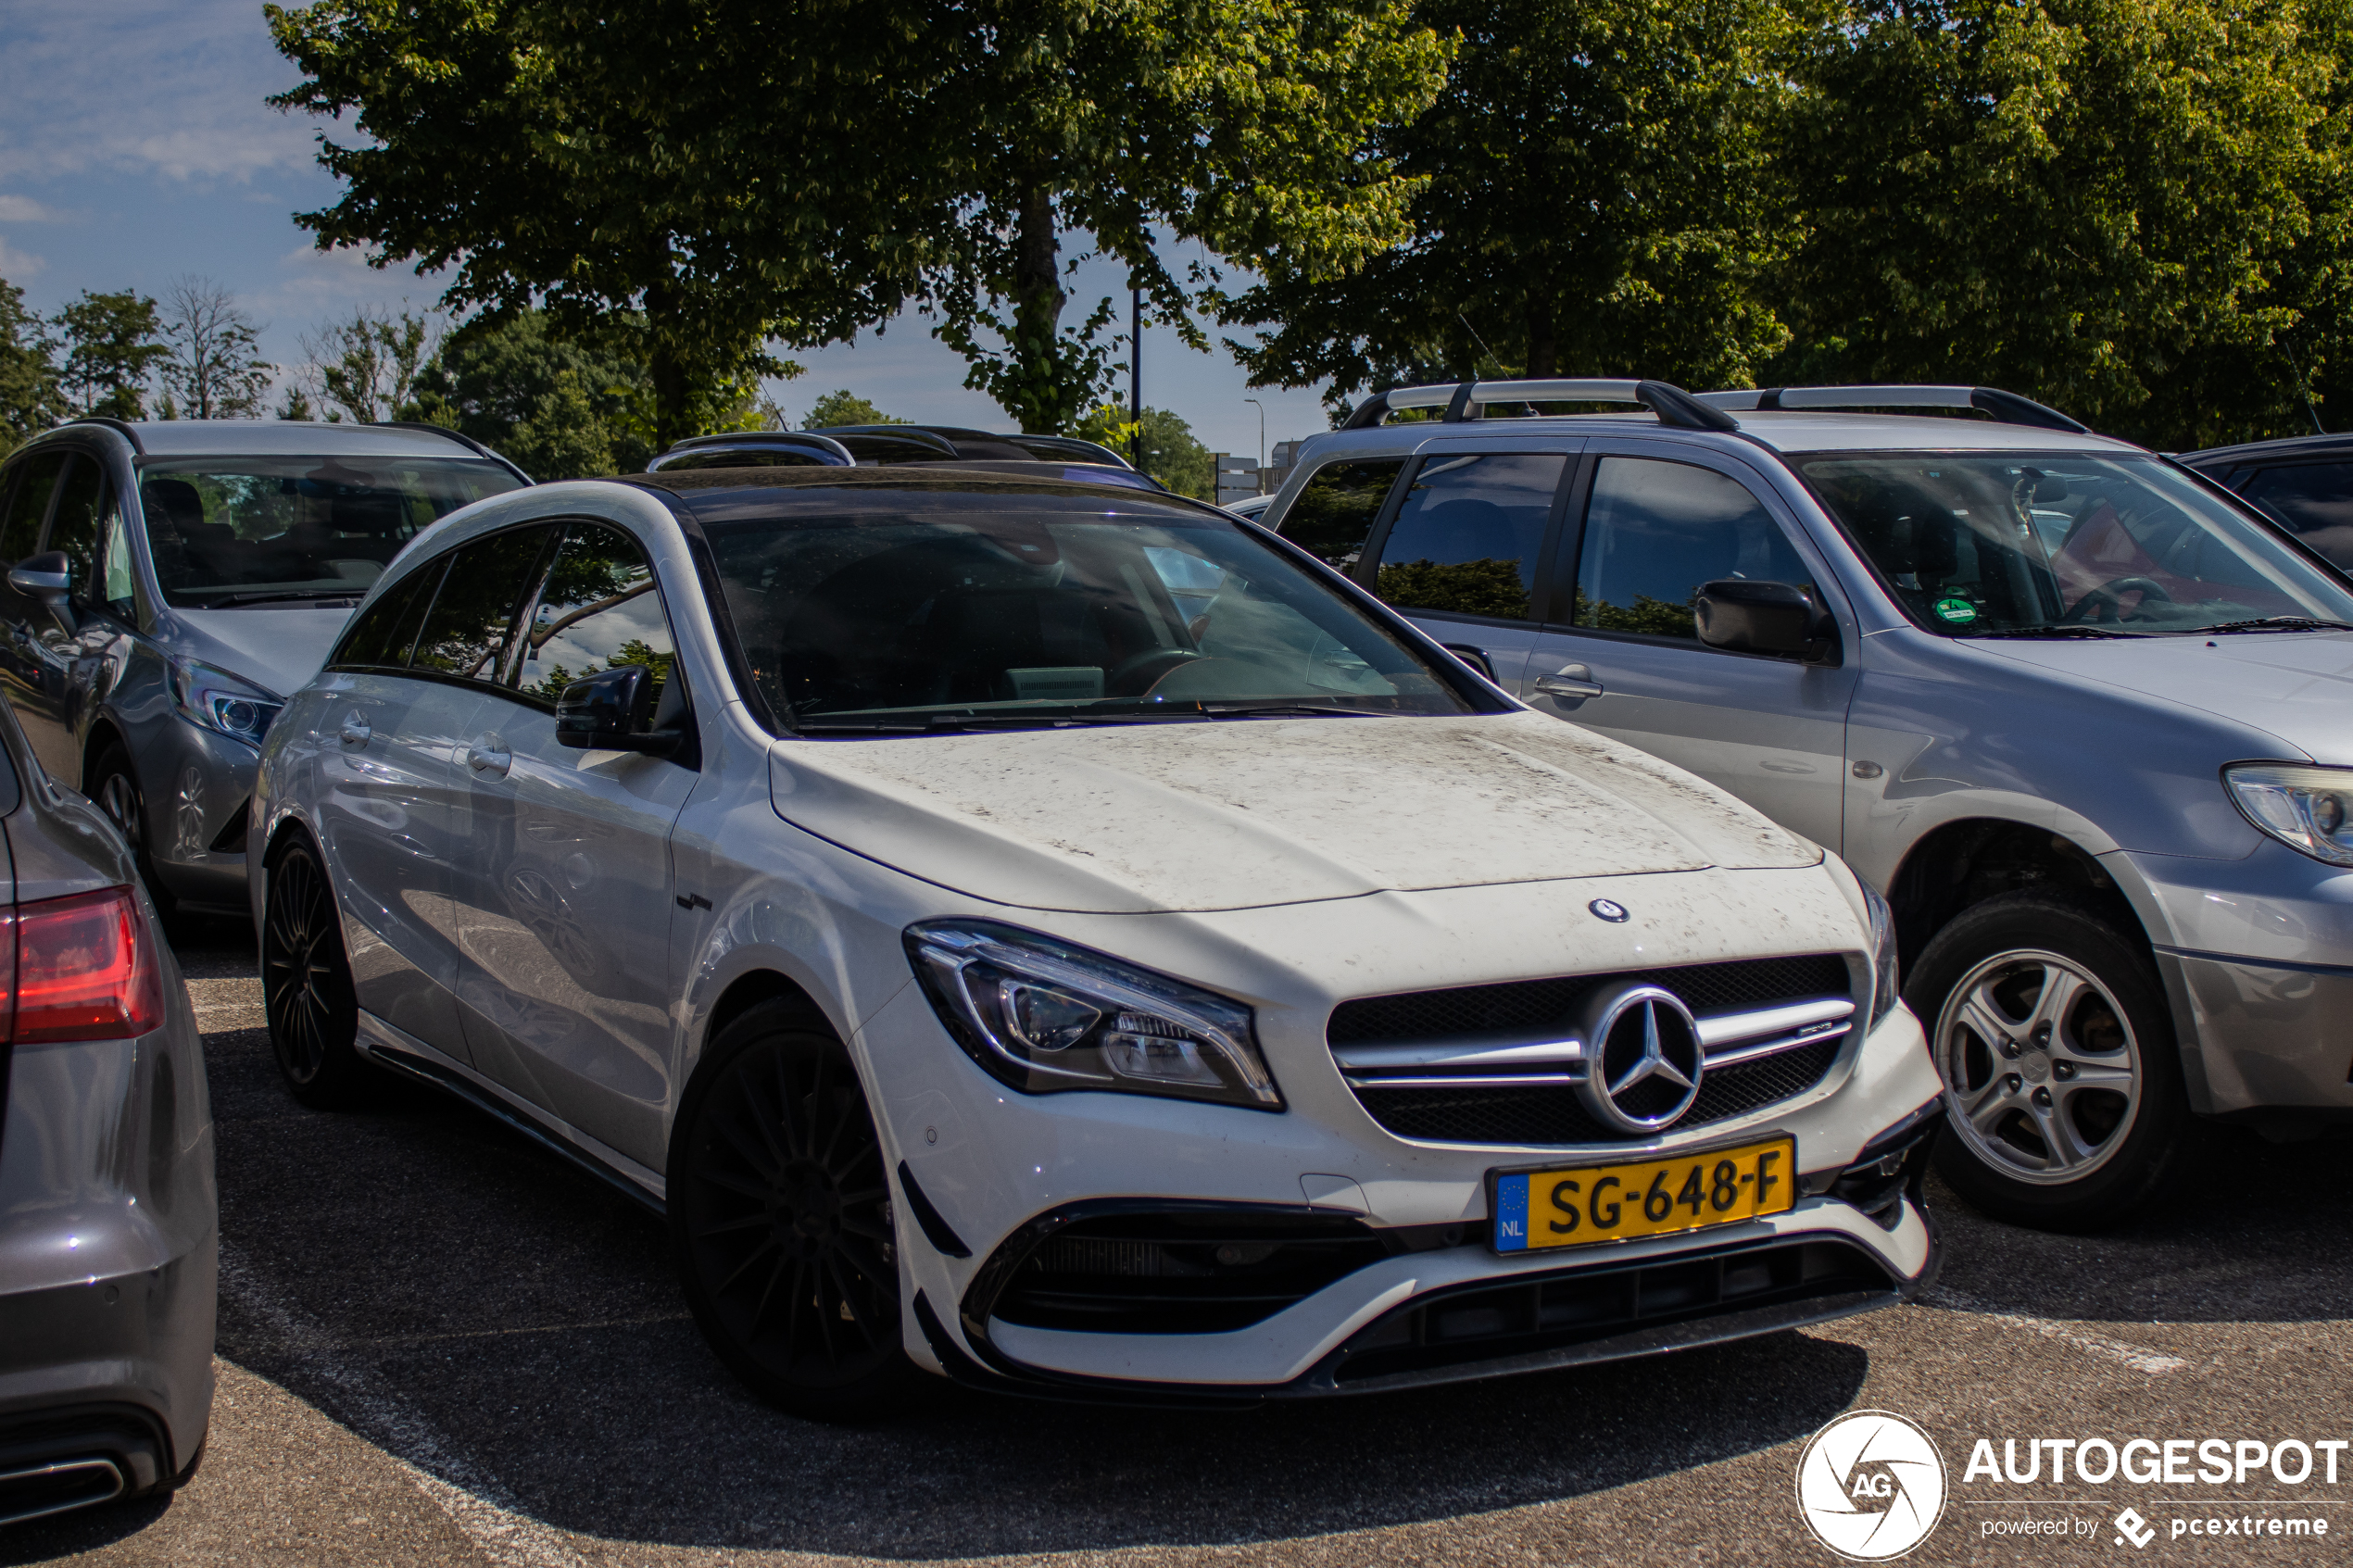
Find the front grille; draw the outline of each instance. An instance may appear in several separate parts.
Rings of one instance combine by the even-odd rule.
[[[1473,1362],[1594,1346],[1723,1314],[1787,1308],[1780,1321],[1805,1321],[1894,1289],[1890,1277],[1864,1251],[1844,1241],[1809,1240],[1754,1245],[1695,1260],[1685,1256],[1644,1266],[1592,1269],[1441,1294],[1399,1308],[1362,1331],[1344,1346],[1333,1374],[1339,1385]],[[1780,1325],[1778,1322],[1754,1323],[1743,1332]]]
[[[1052,1233],[1007,1273],[1002,1290],[984,1307],[987,1315],[1026,1326],[1122,1334],[1198,1334],[1233,1331],[1259,1323],[1349,1273],[1389,1255],[1389,1247],[1360,1222],[1339,1216],[1236,1211],[1128,1214],[1082,1220]]]
[[[1849,962],[1838,954],[1820,954],[1463,987],[1352,1000],[1333,1010],[1327,1037],[1358,1100],[1381,1126],[1401,1136],[1453,1144],[1544,1146],[1621,1143],[1649,1135],[1607,1125],[1589,1110],[1577,1087],[1591,1067],[1592,1049],[1576,1037],[1588,1002],[1626,985],[1654,985],[1674,993],[1701,1022],[1707,1062],[1699,1093],[1673,1126],[1683,1130],[1748,1114],[1809,1091],[1829,1074],[1856,1022]],[[1617,1102],[1636,1117],[1667,1113],[1672,1098],[1652,1108],[1638,1098],[1662,1083],[1639,1085]]]
[[[1634,1135],[1601,1124],[1585,1110],[1573,1087],[1504,1087],[1386,1088],[1361,1086],[1357,1098],[1381,1126],[1402,1136],[1434,1142],[1504,1145],[1565,1145],[1625,1141]],[[1837,1058],[1843,1036],[1752,1061],[1708,1070],[1694,1105],[1673,1125],[1681,1130],[1737,1116],[1796,1096],[1819,1083]]]
[[[1836,954],[1822,954],[1498,984],[1354,999],[1336,1007],[1327,1028],[1330,1045],[1420,1040],[1491,1032],[1553,1029],[1567,1026],[1586,997],[1603,984],[1655,985],[1673,992],[1696,1014],[1749,1010],[1795,997],[1851,993],[1847,960]]]

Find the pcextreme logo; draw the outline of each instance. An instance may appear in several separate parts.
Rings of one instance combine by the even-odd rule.
[[[1923,1541],[1941,1519],[1947,1498],[1947,1475],[1941,1454],[1923,1427],[1905,1417],[1880,1410],[1849,1411],[1827,1424],[1810,1438],[1796,1465],[1796,1494],[1802,1516],[1824,1547],[1851,1561],[1875,1562],[1900,1558]]]

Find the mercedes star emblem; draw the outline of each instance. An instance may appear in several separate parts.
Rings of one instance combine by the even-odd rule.
[[[1615,923],[1621,923],[1629,921],[1629,913],[1625,907],[1613,900],[1605,898],[1598,898],[1589,902],[1589,910],[1599,919]]]
[[[1654,1133],[1671,1125],[1688,1110],[1699,1093],[1705,1064],[1695,1019],[1679,997],[1657,985],[1635,985],[1603,994],[1588,1010],[1586,1033],[1588,1069],[1578,1091],[1587,1110],[1607,1127],[1635,1135]]]

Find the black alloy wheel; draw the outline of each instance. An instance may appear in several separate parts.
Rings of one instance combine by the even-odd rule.
[[[173,913],[177,901],[156,874],[148,847],[144,797],[126,748],[119,742],[110,742],[94,760],[84,780],[88,797],[97,804],[132,849],[139,876],[159,915]]]
[[[347,1109],[359,1103],[379,1076],[356,1050],[357,1003],[333,897],[319,854],[307,838],[291,842],[269,862],[262,938],[262,973],[267,1024],[282,1073],[296,1099],[315,1109]]]
[[[831,1421],[875,1420],[907,1407],[927,1381],[904,1351],[893,1214],[886,1159],[856,1071],[843,1045],[806,1012],[773,1001],[756,1007],[716,1036],[684,1101],[673,1137],[667,1194],[673,1248],[690,1309],[721,1360],[764,1399],[795,1414]]]

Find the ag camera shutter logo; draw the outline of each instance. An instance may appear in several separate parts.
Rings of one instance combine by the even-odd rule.
[[[1940,1453],[1923,1427],[1905,1417],[1879,1410],[1848,1411],[1826,1424],[1810,1438],[1798,1461],[1795,1488],[1801,1514],[1819,1542],[1849,1561],[1874,1562],[1900,1558],[1923,1541],[1940,1520],[1947,1499],[1947,1474]]]

